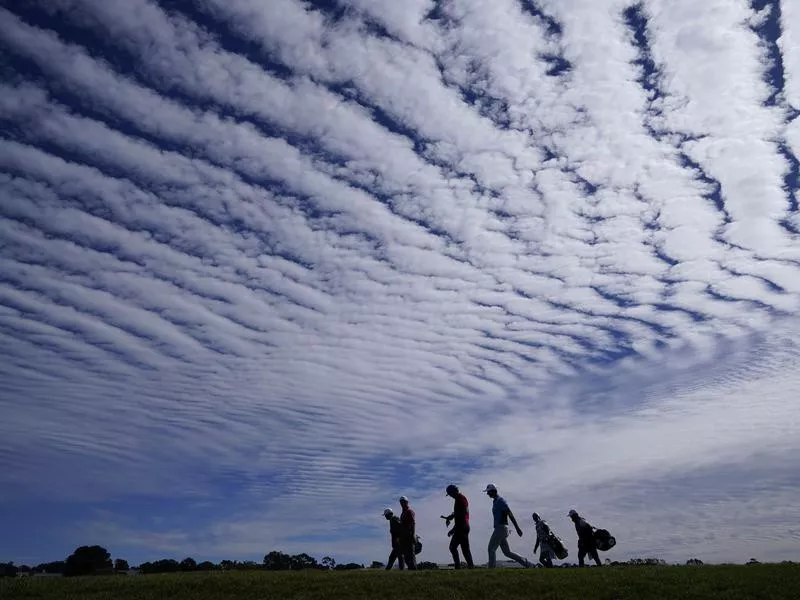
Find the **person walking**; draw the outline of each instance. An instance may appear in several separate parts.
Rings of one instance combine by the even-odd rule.
[[[461,493],[456,485],[451,484],[446,487],[446,494],[454,499],[454,505],[453,512],[449,515],[445,517],[446,525],[449,527],[451,521],[454,521],[454,527],[448,534],[451,538],[449,549],[453,558],[455,569],[461,569],[461,564],[458,549],[460,545],[468,569],[474,568],[473,560],[469,543],[469,534],[470,530],[469,519],[469,504],[467,498]]]
[[[400,518],[401,526],[401,550],[406,566],[410,570],[416,570],[415,541],[416,537],[415,520],[415,514],[409,505],[408,497],[402,496],[398,499],[402,509]]]
[[[595,529],[572,508],[568,515],[575,525],[576,531],[578,535],[578,553],[579,567],[585,566],[584,560],[588,553],[589,558],[593,559],[598,567],[602,566],[598,553],[597,544],[594,534]]]
[[[550,544],[549,539],[551,531],[547,523],[534,511],[532,518],[535,524],[536,534],[536,541],[533,551],[535,556],[537,549],[540,549],[539,561],[545,568],[552,568],[553,564],[552,560],[555,555],[554,551]]]
[[[488,568],[496,568],[496,552],[499,547],[505,556],[515,561],[524,567],[533,566],[527,559],[511,551],[507,540],[509,533],[508,521],[510,520],[520,538],[523,534],[507,502],[499,495],[496,486],[490,483],[486,487],[484,491],[493,501],[492,509],[494,529],[488,545]]]
[[[395,516],[393,512],[390,508],[386,508],[383,512],[384,517],[389,521],[391,544],[392,549],[385,570],[391,570],[396,559],[398,562],[398,568],[403,571],[405,563],[403,555],[401,543],[402,537],[402,525],[399,517]]]

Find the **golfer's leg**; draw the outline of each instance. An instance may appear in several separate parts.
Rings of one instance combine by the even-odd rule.
[[[579,547],[578,558],[579,562],[579,566],[582,567],[584,566],[584,560],[587,553],[588,552],[584,549]]]
[[[459,533],[454,533],[451,538],[449,549],[453,559],[454,569],[461,569],[460,558],[458,553],[459,537]]]
[[[465,533],[462,539],[461,549],[468,568],[473,568],[474,566],[473,560],[470,547],[469,538],[469,533]]]
[[[498,529],[495,529],[492,534],[489,541],[488,548],[488,567],[493,569],[496,565],[496,553],[498,546],[499,548],[501,538]]]
[[[507,557],[517,562],[522,566],[526,566],[529,564],[527,560],[521,556],[513,552],[510,548],[506,537],[500,542],[500,548],[503,554]]]
[[[595,562],[597,566],[603,566],[599,557],[598,550],[595,548],[590,552],[590,556]]]
[[[409,570],[416,570],[416,560],[414,552],[414,545],[413,540],[407,544],[404,552],[406,565]]]

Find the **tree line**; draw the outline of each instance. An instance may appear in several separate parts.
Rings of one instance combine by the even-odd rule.
[[[279,551],[272,551],[265,555],[262,562],[251,561],[223,560],[218,563],[207,561],[198,562],[189,556],[180,561],[171,558],[142,563],[133,569],[142,574],[221,571],[291,571],[314,570],[343,571],[369,568],[374,569],[384,569],[384,563],[374,560],[369,567],[356,563],[337,563],[332,556],[325,556],[320,560],[306,553],[292,555]],[[10,577],[39,574],[71,576],[126,574],[131,571],[128,561],[119,557],[112,561],[111,555],[104,547],[96,546],[80,546],[64,560],[39,564],[35,566],[21,565],[17,566],[12,562],[0,563],[0,577]],[[616,561],[607,563],[612,566],[663,566],[667,564],[664,560],[656,558],[635,558],[622,562]],[[440,568],[436,563],[424,561],[418,564],[418,569],[431,570]],[[693,558],[686,561],[686,565],[703,565],[703,561]],[[746,564],[760,564],[756,559],[752,558]],[[570,564],[560,565],[566,568],[577,566]]]
[[[189,556],[180,561],[170,558],[143,563],[132,569],[142,574],[206,571],[262,570],[278,571],[301,570],[352,570],[365,568],[364,564],[352,563],[337,563],[333,557],[327,555],[320,560],[306,553],[292,555],[279,551],[272,551],[265,555],[261,563],[252,561],[223,560],[218,563],[207,561],[198,562]],[[64,560],[42,563],[35,566],[21,565],[17,566],[12,562],[0,563],[0,577],[14,577],[20,575],[44,574],[69,576],[127,574],[132,570],[127,560],[120,558],[113,560],[108,550],[99,545],[78,547],[71,555]],[[383,567],[382,563],[372,562],[371,568]]]

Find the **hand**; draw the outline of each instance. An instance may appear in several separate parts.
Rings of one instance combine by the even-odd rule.
[[[454,530],[449,530],[447,534],[448,537],[450,537],[454,534]]]
[[[446,526],[448,526],[449,527],[451,520],[450,518],[446,518],[445,521],[446,519]]]

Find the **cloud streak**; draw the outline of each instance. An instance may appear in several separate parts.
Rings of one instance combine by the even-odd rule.
[[[0,87],[0,309],[3,484],[13,505],[59,492],[52,502],[87,503],[99,511],[89,529],[111,544],[128,538],[132,557],[159,551],[259,555],[278,545],[373,560],[383,550],[380,508],[404,491],[414,496],[433,558],[446,560],[445,540],[436,540],[441,488],[453,479],[472,491],[493,479],[522,514],[537,505],[554,513],[594,496],[596,512],[630,542],[618,551],[686,558],[709,504],[723,506],[725,524],[701,545],[715,560],[742,558],[752,544],[773,557],[798,551],[797,536],[774,529],[774,546],[758,532],[758,511],[738,535],[732,518],[761,497],[781,503],[797,488],[782,465],[798,455],[794,339],[800,295],[797,192],[798,12],[785,3],[581,1],[413,2],[400,11],[390,2],[313,3],[198,0],[168,8],[150,0],[60,0],[0,9],[3,82]],[[658,517],[675,518],[658,487],[699,517],[677,525],[670,547],[652,546],[631,498],[640,495]],[[187,508],[186,518],[165,524],[135,508],[155,499],[225,508],[225,515]],[[690,479],[700,473],[713,473],[719,486],[692,497]],[[763,488],[736,488],[737,472],[757,472]],[[476,533],[489,523],[476,492]],[[763,517],[793,519],[790,508]],[[305,516],[294,524],[287,507]]]

